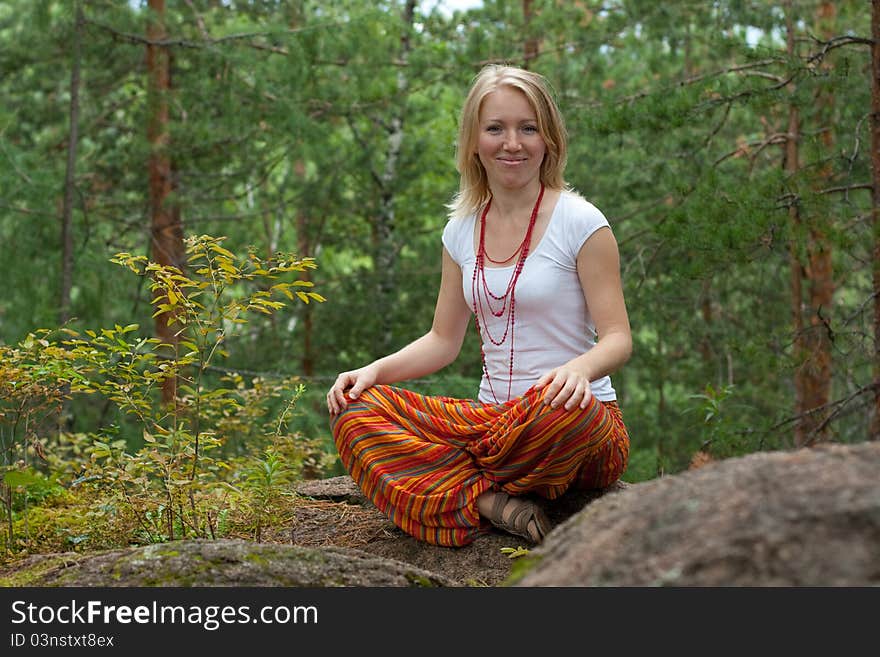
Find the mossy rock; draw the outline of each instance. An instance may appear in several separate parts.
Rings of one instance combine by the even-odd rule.
[[[397,561],[374,556],[358,550],[342,548],[309,548],[271,544],[259,544],[242,540],[190,540],[90,554],[67,553],[30,557],[0,572],[0,587],[30,586],[43,587],[65,586],[88,587],[188,587],[203,586],[258,587],[327,587],[342,586],[365,587],[430,587],[456,586],[455,582],[443,576]]]

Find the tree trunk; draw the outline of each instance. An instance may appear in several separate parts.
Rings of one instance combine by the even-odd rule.
[[[789,212],[791,221],[790,257],[795,370],[794,383],[796,398],[794,440],[795,446],[809,446],[828,439],[827,406],[830,400],[832,376],[832,353],[830,317],[834,291],[831,244],[828,238],[829,218],[812,216],[807,223],[799,210],[800,199],[795,190]],[[822,129],[823,151],[830,154],[834,146],[832,130],[834,98],[826,91],[820,91],[815,100],[815,120]],[[798,150],[801,129],[799,109],[792,104],[789,115],[789,125],[786,145],[785,170],[793,182],[799,171]],[[833,3],[823,0],[817,11],[816,20],[820,32],[827,37],[833,32],[835,9]],[[791,0],[785,4],[789,57],[795,57],[795,31]],[[831,164],[822,167],[814,181],[814,188],[828,185],[833,175]],[[801,239],[805,239],[805,252],[801,253],[799,246]]]
[[[537,58],[539,51],[539,41],[537,37],[533,35],[530,26],[531,20],[534,14],[532,6],[532,0],[523,0],[522,7],[523,7],[524,23],[526,38],[524,45],[523,62],[523,68],[528,69],[531,61]]]
[[[71,295],[73,272],[73,246],[72,219],[75,188],[75,171],[77,155],[79,112],[79,96],[81,61],[81,37],[83,22],[82,9],[78,1],[75,6],[75,14],[72,47],[72,63],[70,89],[69,131],[65,180],[61,221],[61,276],[59,310],[59,322],[62,326],[70,319]]]
[[[874,325],[874,411],[871,426],[871,439],[880,441],[880,0],[873,0],[872,5],[872,97],[871,115],[872,173],[873,192],[872,197],[873,261]]]
[[[377,267],[381,324],[379,352],[383,354],[390,352],[393,345],[393,309],[396,286],[395,270],[397,249],[394,233],[395,212],[394,205],[394,183],[398,174],[397,165],[404,137],[404,120],[408,86],[406,67],[411,49],[411,35],[413,28],[416,0],[407,0],[403,14],[403,34],[401,38],[400,59],[401,66],[397,75],[397,92],[398,103],[388,124],[388,136],[384,169],[380,177],[380,205],[374,231],[376,250],[375,262]]]
[[[829,436],[825,419],[828,413],[824,409],[830,401],[832,377],[832,336],[830,322],[834,290],[832,256],[832,247],[828,235],[833,218],[820,216],[810,218],[809,224],[807,277],[809,289],[808,322],[806,337],[807,360],[802,369],[804,380],[804,410],[807,414],[799,424],[800,432],[795,443],[800,446],[810,445],[827,440]],[[817,190],[831,186],[834,173],[830,155],[834,149],[833,123],[834,98],[830,89],[826,88],[818,93],[815,100],[816,116],[826,161],[818,172],[814,185]],[[834,3],[824,0],[818,8],[816,18],[817,30],[822,39],[833,38],[836,12]],[[827,60],[822,64],[825,70],[831,68]]]
[[[160,43],[168,38],[165,26],[165,0],[149,0],[146,61],[148,80],[148,104],[147,133],[150,149],[148,167],[151,222],[151,254],[154,262],[164,265],[170,265],[183,269],[184,250],[179,208],[172,208],[168,198],[173,190],[171,159],[169,151],[169,127],[168,95],[170,88],[170,54],[168,46]],[[163,312],[155,318],[155,334],[161,341],[174,347],[178,343],[177,329],[172,317]],[[164,381],[162,395],[164,402],[171,402],[176,396],[176,379],[172,377]]]
[[[804,269],[802,265],[798,247],[801,224],[799,209],[799,200],[795,194],[789,204],[790,233],[789,252],[793,344],[795,404],[795,415],[799,417],[803,414],[805,407],[805,380],[801,364],[809,357],[805,339],[803,317],[803,283]],[[794,181],[799,169],[800,116],[798,107],[792,102],[789,107],[789,117],[783,166],[789,180]],[[792,15],[791,0],[786,3],[787,48],[790,59],[795,56],[795,48],[794,20]],[[799,419],[794,426],[794,439],[796,444],[801,444],[804,435],[802,423]]]

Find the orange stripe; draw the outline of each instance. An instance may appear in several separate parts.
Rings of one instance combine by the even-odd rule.
[[[440,545],[460,546],[471,542],[481,529],[481,520],[476,508],[476,497],[494,487],[517,495],[529,492],[553,499],[573,485],[586,488],[605,487],[620,477],[626,466],[630,443],[617,403],[592,400],[586,409],[570,411],[554,410],[542,404],[542,392],[533,390],[505,404],[485,404],[471,400],[422,395],[391,386],[377,385],[365,391],[358,400],[350,400],[345,410],[330,420],[340,459],[367,496],[399,527],[416,538]]]

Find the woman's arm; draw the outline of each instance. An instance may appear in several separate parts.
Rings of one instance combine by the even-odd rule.
[[[577,406],[586,407],[591,395],[590,382],[614,372],[628,360],[632,351],[631,331],[622,289],[618,246],[611,230],[602,228],[589,237],[582,247],[577,258],[577,269],[586,302],[598,334],[598,341],[592,349],[565,364],[546,373],[537,382],[536,387],[547,387],[543,400],[554,408],[563,405],[567,411]]]
[[[363,390],[377,383],[387,384],[428,375],[452,363],[460,352],[471,313],[463,296],[461,270],[443,247],[441,283],[435,308],[433,323],[430,331],[393,354],[381,358],[361,368],[340,373],[327,395],[328,410],[332,415],[338,413],[346,404],[345,393],[347,389],[350,398],[357,398]]]

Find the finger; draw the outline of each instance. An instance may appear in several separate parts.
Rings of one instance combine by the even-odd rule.
[[[576,380],[568,379],[561,388],[551,404],[551,408],[557,408],[566,404],[574,392],[577,386]]]
[[[592,396],[592,391],[591,386],[588,382],[584,391],[583,398],[580,405],[581,409],[585,409],[589,404],[590,400]]]
[[[544,403],[551,406],[555,398],[564,385],[565,380],[562,372],[554,371],[545,390]]]
[[[344,395],[336,384],[334,386],[331,390],[328,400],[334,414],[338,414],[345,404]]]
[[[550,408],[558,408],[563,404],[564,404],[574,390],[574,385],[569,379],[565,379],[560,382],[558,389],[558,391],[550,403]],[[553,381],[553,385],[556,385],[557,381]]]
[[[584,385],[583,381],[578,381],[570,397],[566,401],[564,407],[567,412],[579,405],[583,398],[584,392]]]
[[[338,409],[346,403],[344,391],[350,383],[350,378],[348,373],[341,373],[338,377],[331,390],[333,397],[336,402]]]
[[[353,399],[358,398],[361,393],[363,389],[363,385],[359,382],[356,382],[348,392],[348,396]]]
[[[337,379],[333,384],[333,386],[327,394],[327,404],[329,405],[331,412],[336,413],[345,405],[345,393],[342,391],[345,390],[345,384],[348,378],[348,374],[344,372],[335,378]]]
[[[365,389],[369,388],[372,384],[370,380],[368,380],[363,377],[358,377],[358,379],[354,381],[354,384],[349,392],[349,396],[352,398],[358,398],[363,393]]]

